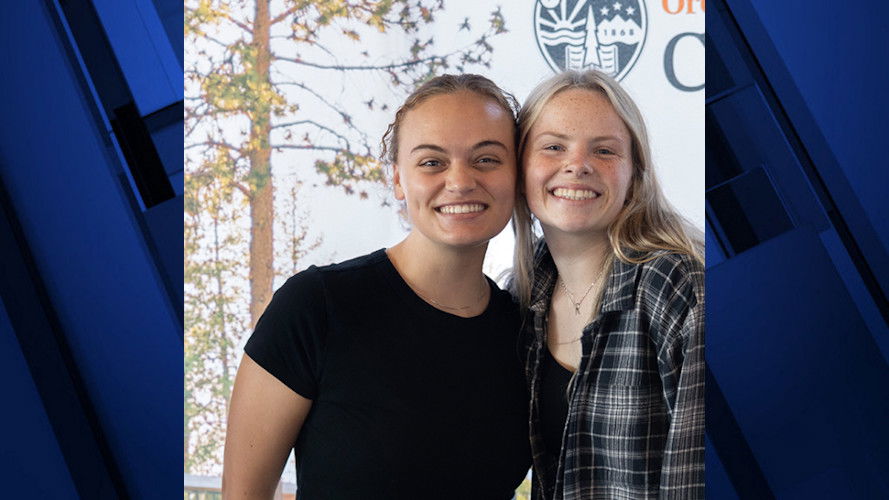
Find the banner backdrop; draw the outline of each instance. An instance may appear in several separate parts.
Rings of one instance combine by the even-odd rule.
[[[629,0],[608,2],[601,0],[530,0],[503,3],[499,8],[506,31],[486,38],[490,48],[488,66],[467,64],[464,70],[486,75],[522,101],[538,82],[565,68],[580,69],[595,67],[618,77],[639,105],[649,127],[655,165],[668,199],[701,229],[704,223],[704,2],[688,0]],[[300,268],[344,259],[397,243],[407,232],[392,206],[381,206],[381,199],[395,204],[388,185],[365,187],[369,199],[343,193],[300,165],[313,163],[318,152],[284,152],[272,160],[274,172],[283,177],[292,175],[304,181],[297,210],[308,220],[310,239],[321,243],[303,258]],[[378,142],[406,93],[393,90],[389,75],[383,72],[339,73],[316,71],[300,77],[344,105],[379,152]],[[447,54],[472,45],[498,5],[491,2],[448,0],[423,35],[436,43],[438,53]],[[326,48],[303,56],[330,66],[357,66],[363,63],[362,51],[371,54],[370,60],[385,60],[385,54],[410,52],[411,38],[361,30],[360,26],[354,28],[362,35],[360,43],[334,32],[321,35]],[[511,264],[513,239],[509,227],[490,246],[485,271],[494,278]],[[306,114],[320,116],[331,112],[323,102],[304,107]],[[456,71],[453,66],[439,72]]]
[[[232,2],[188,0],[186,4],[186,232],[186,472],[213,476],[221,472],[221,450],[228,397],[243,343],[272,293],[287,277],[309,266],[340,261],[398,243],[408,229],[388,184],[388,176],[377,160],[380,139],[402,101],[421,82],[435,74],[469,72],[486,75],[522,101],[536,84],[564,68],[597,68],[618,78],[640,106],[649,128],[655,166],[669,200],[698,227],[704,226],[704,0],[531,0],[495,3],[486,0],[354,1],[295,2],[291,0]],[[495,278],[512,264],[513,238],[509,227],[490,244],[484,272]]]

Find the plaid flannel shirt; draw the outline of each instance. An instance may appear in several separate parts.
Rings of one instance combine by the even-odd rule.
[[[533,499],[587,499],[704,498],[704,281],[702,265],[687,256],[662,252],[645,264],[631,264],[615,259],[597,317],[584,328],[581,340],[582,354],[578,370],[568,390],[568,411],[561,450],[545,450],[539,418],[540,366],[546,339],[548,309],[558,273],[545,243],[536,252],[530,318],[525,327],[525,365],[531,394],[530,429],[534,471]]]

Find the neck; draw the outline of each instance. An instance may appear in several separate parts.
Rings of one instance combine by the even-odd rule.
[[[451,306],[472,306],[454,314],[471,315],[478,314],[485,309],[487,302],[487,282],[484,278],[482,270],[487,244],[469,248],[460,248],[448,247],[431,242],[412,232],[406,239],[387,250],[387,254],[400,275],[422,298]],[[484,295],[477,305],[472,303],[480,294]]]
[[[603,269],[606,260],[612,252],[610,244],[606,235],[597,233],[581,235],[548,234],[545,229],[544,234],[549,249],[562,280],[570,290],[584,292],[593,280],[602,279],[608,271]]]

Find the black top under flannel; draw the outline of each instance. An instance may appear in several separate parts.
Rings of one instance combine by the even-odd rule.
[[[569,389],[568,415],[564,431],[562,451],[545,449],[539,418],[540,365],[546,344],[546,324],[551,298],[558,274],[545,243],[536,252],[530,315],[525,328],[525,363],[531,393],[530,428],[534,470],[533,499],[585,499],[704,498],[704,278],[702,265],[689,256],[666,252],[654,254],[654,259],[640,265],[615,260],[597,317],[582,330],[582,355],[576,376]]]

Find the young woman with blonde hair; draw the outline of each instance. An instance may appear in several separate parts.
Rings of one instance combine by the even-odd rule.
[[[277,291],[246,346],[233,391],[225,449],[223,492],[225,498],[271,498],[290,450],[295,448],[299,500],[319,499],[510,498],[531,465],[527,433],[527,393],[515,345],[520,315],[511,297],[481,272],[488,241],[504,228],[512,212],[517,171],[514,100],[486,78],[475,75],[443,75],[426,82],[407,99],[384,137],[384,161],[392,165],[395,197],[404,202],[412,227],[406,238],[395,246],[338,264],[310,268],[293,276]]]
[[[530,425],[535,498],[556,499],[620,498],[703,498],[704,372],[704,314],[702,237],[666,201],[655,177],[644,121],[629,95],[612,78],[595,71],[561,73],[535,87],[519,114],[520,181],[514,219],[517,243],[512,288],[527,312],[524,324],[526,374],[531,392]],[[535,236],[534,224],[539,223],[544,237]]]

